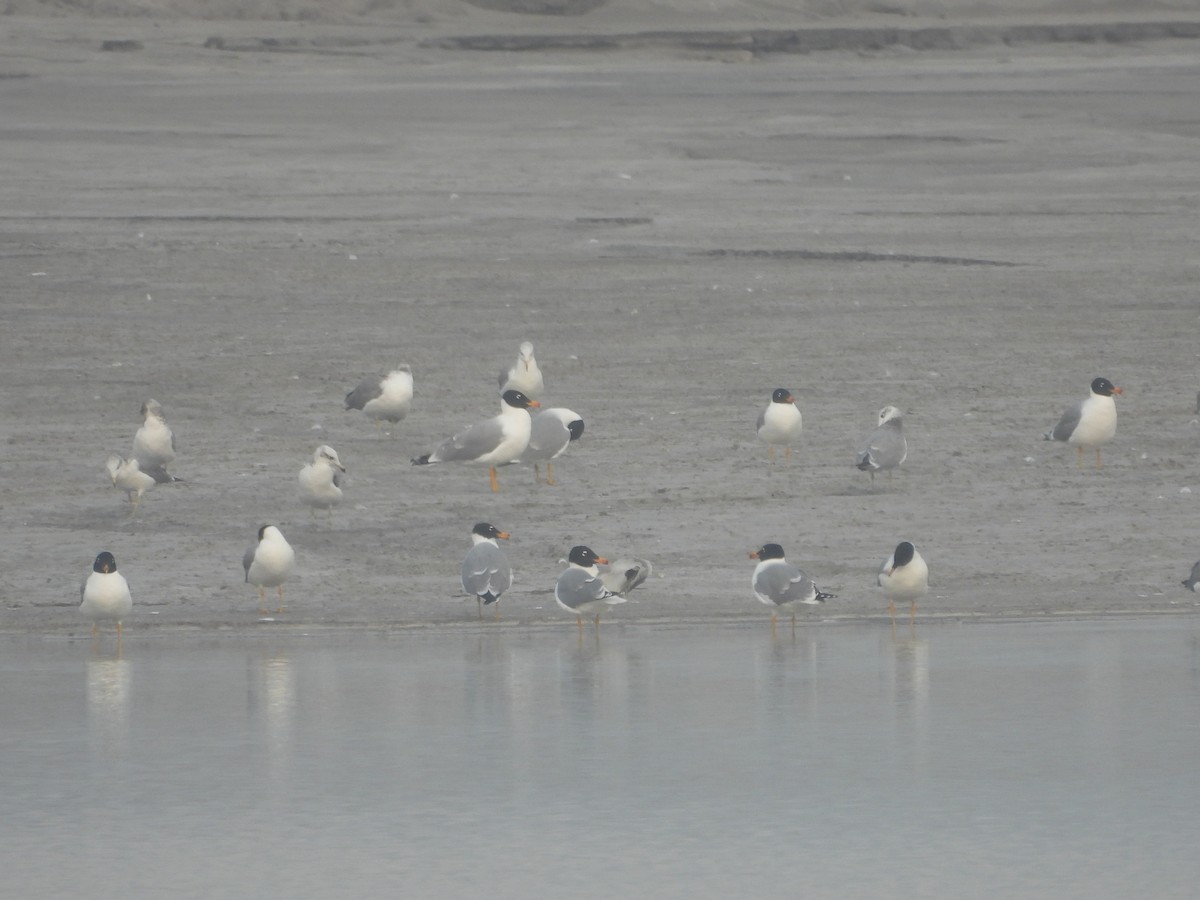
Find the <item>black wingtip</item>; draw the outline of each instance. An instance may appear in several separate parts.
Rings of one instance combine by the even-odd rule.
[[[871,463],[869,457],[862,460],[862,461],[856,464],[856,468],[861,471],[867,471],[871,469]]]
[[[817,600],[820,602],[824,602],[829,599],[836,599],[837,595],[832,593],[824,592],[817,590]]]
[[[426,465],[430,464],[430,454],[426,454],[412,459],[411,460],[411,464],[415,466]]]

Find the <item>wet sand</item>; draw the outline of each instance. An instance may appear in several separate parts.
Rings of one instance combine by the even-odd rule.
[[[256,626],[257,593],[242,582],[241,555],[261,523],[278,523],[299,554],[282,626],[480,626],[457,580],[472,523],[486,519],[509,531],[517,582],[489,627],[567,626],[550,589],[571,544],[653,560],[656,576],[611,616],[618,623],[763,619],[769,614],[751,594],[749,550],[775,540],[837,599],[801,618],[832,622],[884,615],[874,571],[900,539],[913,540],[930,562],[933,587],[920,616],[976,618],[1196,611],[1196,597],[1179,586],[1196,557],[1197,323],[1195,228],[1200,189],[1194,41],[766,56],[684,52],[478,54],[346,27],[289,24],[7,19],[0,83],[4,107],[2,403],[3,631],[82,632],[76,587],[100,549],[113,551],[134,592],[130,629]],[[579,411],[587,434],[557,463],[558,487],[536,486],[530,469],[505,468],[494,496],[483,469],[408,465],[455,429],[496,410],[495,375],[531,339],[547,380],[547,402]],[[178,438],[180,483],[152,490],[132,519],[103,469],[108,453],[127,453],[144,399],[159,399]],[[1101,470],[1076,467],[1072,449],[1040,439],[1097,374],[1121,385],[1120,424]],[[415,371],[415,408],[389,438],[341,403],[359,379],[404,361]],[[910,459],[875,491],[852,464],[855,448],[886,404],[905,409]],[[315,520],[296,498],[296,474],[319,442],[334,445],[349,470],[344,506]],[[770,467],[753,422],[775,386],[793,390],[806,420],[791,466]],[[288,51],[204,47],[214,33],[234,41],[303,34]],[[321,45],[313,36],[365,35],[358,47]],[[103,39],[137,39],[140,50],[102,51]]]

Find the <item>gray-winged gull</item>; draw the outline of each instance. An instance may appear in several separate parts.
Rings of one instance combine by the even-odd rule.
[[[587,546],[577,545],[571,549],[568,559],[568,568],[561,573],[555,585],[555,599],[559,606],[577,617],[577,626],[582,629],[582,616],[594,614],[596,627],[600,625],[600,612],[607,607],[627,602],[625,598],[610,591],[605,587],[598,568],[598,564],[607,564],[609,560],[598,556]]]
[[[1102,467],[1100,446],[1113,438],[1116,432],[1117,416],[1114,395],[1123,393],[1122,389],[1115,386],[1106,378],[1098,377],[1091,382],[1089,397],[1070,406],[1053,429],[1044,435],[1045,440],[1063,441],[1077,448],[1077,465],[1082,466],[1084,449],[1095,449],[1096,468]]]
[[[136,459],[129,459],[113,454],[105,461],[113,486],[125,491],[130,502],[130,516],[138,508],[144,493],[154,487],[157,482],[152,476],[142,471]]]
[[[502,395],[500,415],[476,423],[446,440],[431,453],[412,459],[412,465],[424,465],[446,462],[460,462],[488,466],[490,471],[491,490],[499,491],[496,467],[516,460],[529,444],[532,426],[529,408],[540,406],[519,390],[508,390]]]
[[[538,462],[546,462],[546,484],[554,486],[553,461],[563,454],[571,443],[583,436],[585,425],[581,417],[569,408],[556,407],[541,410],[537,415],[532,417],[530,441],[518,461],[522,463],[533,463],[535,472],[535,483],[540,483]]]
[[[775,543],[768,543],[749,554],[750,558],[759,560],[752,576],[752,587],[757,598],[772,609],[772,631],[776,626],[778,608],[789,606],[791,610],[793,629],[796,621],[795,603],[817,605],[837,596],[819,590],[805,572],[787,561],[782,547]]]
[[[284,583],[293,571],[296,553],[275,525],[264,525],[258,530],[256,543],[247,549],[243,557],[243,565],[245,572],[245,581],[258,587],[259,593],[259,614],[266,614],[265,589],[271,587],[277,587],[279,603],[277,613],[284,613]]]
[[[907,443],[903,430],[902,412],[894,406],[886,406],[878,413],[878,425],[867,437],[856,454],[855,464],[858,469],[870,473],[872,487],[876,471],[887,471],[890,482],[892,471],[905,461],[907,454]]]
[[[359,409],[378,426],[383,422],[398,423],[407,415],[411,408],[414,390],[412,371],[410,365],[401,365],[384,376],[375,375],[364,378],[345,398],[345,410]]]
[[[543,375],[534,356],[534,349],[531,342],[525,341],[520,345],[517,360],[511,365],[501,369],[498,379],[501,394],[508,390],[519,390],[531,399],[540,399],[544,390],[544,380]]]
[[[327,445],[321,445],[314,450],[313,461],[303,466],[298,474],[299,496],[302,502],[309,506],[314,516],[317,509],[325,509],[332,516],[332,508],[342,502],[341,474],[347,472],[335,450]]]
[[[161,404],[152,398],[142,403],[141,412],[144,421],[135,434],[132,449],[133,457],[138,461],[141,471],[153,477],[157,483],[169,483],[180,479],[166,472],[166,466],[174,460],[176,455],[176,442],[172,429],[167,425]]]
[[[511,586],[513,579],[512,569],[507,557],[497,544],[497,540],[508,540],[511,534],[501,531],[489,523],[482,522],[475,525],[471,533],[472,544],[462,563],[461,580],[464,591],[476,597],[479,615],[482,619],[482,606],[496,603],[504,592]],[[495,616],[499,616],[498,605]]]

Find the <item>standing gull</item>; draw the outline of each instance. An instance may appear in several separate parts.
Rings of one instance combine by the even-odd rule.
[[[284,585],[294,566],[296,553],[275,525],[264,525],[259,529],[256,543],[247,549],[243,557],[246,582],[257,586],[259,590],[259,614],[266,614],[265,589],[271,587],[278,587],[278,613],[284,613]]]
[[[140,467],[141,471],[153,477],[156,483],[169,483],[179,479],[166,471],[166,466],[175,459],[176,451],[175,437],[167,423],[160,403],[153,399],[148,399],[141,407],[143,422],[134,436],[132,452]]]
[[[1102,468],[1100,446],[1113,438],[1116,432],[1117,416],[1114,395],[1123,393],[1122,389],[1115,386],[1106,378],[1098,377],[1091,382],[1089,397],[1068,407],[1055,427],[1044,435],[1045,440],[1063,441],[1076,447],[1077,453],[1077,466],[1082,466],[1084,449],[1095,449],[1095,468]]]
[[[345,410],[359,409],[378,426],[383,422],[399,423],[410,411],[414,388],[412,372],[410,365],[401,365],[384,376],[370,376],[362,380],[345,398]]]
[[[496,466],[511,462],[519,457],[529,443],[532,425],[528,408],[541,406],[519,390],[506,390],[502,396],[500,415],[478,422],[446,440],[433,452],[410,460],[414,466],[455,461],[489,466],[491,487],[494,492],[499,490]]]
[[[772,632],[776,629],[777,612],[780,607],[787,605],[791,608],[793,630],[796,622],[795,603],[816,605],[836,596],[819,590],[803,570],[787,562],[782,548],[779,544],[768,543],[749,554],[749,558],[759,560],[752,577],[752,586],[757,599],[772,608]]]
[[[598,556],[587,546],[579,545],[572,548],[568,557],[569,566],[558,577],[555,587],[555,598],[561,608],[577,616],[577,627],[582,628],[582,616],[595,613],[595,626],[599,626],[601,612],[605,607],[625,603],[626,599],[610,591],[605,587],[598,568],[598,564],[607,564],[609,560]]]
[[[320,445],[314,452],[313,461],[303,466],[298,475],[300,500],[310,507],[314,516],[317,509],[325,509],[332,516],[332,508],[340,503],[343,497],[340,474],[347,472],[334,449],[327,445]]]
[[[910,612],[910,624],[915,621],[916,600],[928,592],[928,568],[926,562],[911,542],[905,541],[900,543],[879,570],[877,581],[888,601],[893,627],[895,623],[896,601],[911,603]]]
[[[571,443],[581,437],[584,432],[584,422],[578,414],[567,408],[549,408],[541,411],[532,418],[530,441],[518,461],[522,463],[533,463],[535,471],[535,483],[540,483],[538,468],[539,460],[546,463],[546,485],[556,485],[553,474],[553,460],[562,455]]]
[[[141,471],[138,461],[134,459],[127,459],[115,454],[107,459],[106,466],[113,484],[117,488],[125,491],[131,504],[129,514],[133,515],[140,504],[143,494],[155,486],[156,480],[150,475]]]
[[[771,399],[766,408],[759,414],[756,427],[758,437],[768,444],[770,460],[774,462],[776,445],[785,446],[785,459],[790,462],[791,443],[798,440],[802,429],[802,417],[791,392],[784,388],[778,388],[773,391]]]
[[[80,612],[93,622],[92,634],[96,635],[99,620],[116,620],[118,640],[122,637],[122,619],[132,611],[132,602],[129,587],[123,575],[117,571],[116,561],[112,553],[106,551],[100,553],[95,559],[92,569],[80,586]]]
[[[479,615],[482,619],[482,606],[496,603],[504,592],[511,586],[513,578],[512,568],[506,556],[497,543],[497,539],[506,540],[510,538],[510,533],[501,531],[491,524],[482,522],[475,525],[471,533],[472,545],[465,557],[462,565],[461,580],[464,591],[476,596]],[[497,605],[495,617],[499,618],[499,609]]]
[[[539,399],[544,391],[544,381],[542,373],[534,356],[534,349],[531,342],[525,341],[520,345],[517,359],[511,366],[502,368],[499,374],[498,381],[501,394],[509,390],[519,390],[531,399]]]
[[[859,470],[869,472],[873,486],[876,471],[888,471],[889,483],[892,476],[892,470],[898,467],[905,461],[907,454],[907,443],[903,431],[902,413],[897,407],[886,406],[878,413],[878,425],[865,440],[856,455],[856,466]]]

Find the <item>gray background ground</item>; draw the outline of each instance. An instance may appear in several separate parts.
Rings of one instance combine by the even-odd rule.
[[[0,260],[4,286],[0,351],[2,630],[82,632],[76,586],[99,549],[114,551],[135,592],[133,628],[253,625],[257,596],[242,580],[241,555],[262,522],[277,522],[299,552],[287,622],[398,626],[475,621],[475,605],[459,598],[457,571],[472,523],[483,518],[509,530],[517,580],[499,627],[564,622],[548,591],[571,544],[653,559],[657,576],[613,617],[622,622],[765,618],[750,591],[748,550],[775,539],[837,598],[819,612],[824,619],[881,615],[873,573],[898,539],[913,539],[930,560],[934,590],[922,614],[961,617],[1194,610],[1195,598],[1178,585],[1197,556],[1197,224],[1200,219],[1200,67],[1195,40],[1001,45],[970,42],[954,53],[882,49],[800,55],[757,55],[736,45],[699,50],[683,41],[608,52],[474,53],[427,43],[454,34],[616,31],[611,20],[518,17],[431,4],[415,18],[363,23],[207,21],[161,18],[0,18]],[[582,413],[588,434],[558,465],[559,487],[535,487],[530,470],[505,469],[497,496],[480,469],[412,469],[407,460],[496,406],[494,376],[524,338],[535,342],[551,402]],[[142,400],[160,399],[178,436],[181,484],[152,491],[133,520],[102,469],[109,452],[128,452]],[[1040,437],[1099,373],[1123,387],[1119,430],[1102,471],[1075,468],[1073,450]],[[414,410],[389,439],[340,404],[359,377],[409,362],[418,384]],[[906,409],[911,460],[876,493],[850,463],[883,404]],[[346,504],[326,523],[298,504],[295,475],[318,442],[332,443],[349,469]],[[770,469],[752,423],[776,385],[793,389],[806,419],[792,467]],[[140,50],[103,51],[103,40],[137,40]]]

